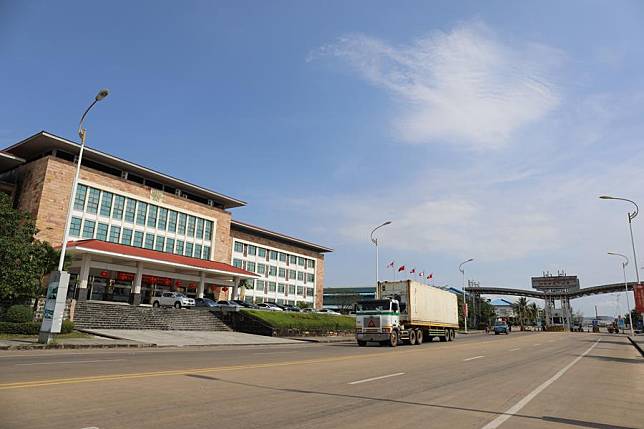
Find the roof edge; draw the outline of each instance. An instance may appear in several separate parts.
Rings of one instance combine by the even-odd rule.
[[[334,250],[331,248],[300,239],[287,235],[277,232],[266,229],[261,227],[236,220],[232,219],[231,222],[231,227],[235,226],[239,228],[261,233],[279,239],[292,242],[302,246],[311,248],[321,253],[333,252]]]

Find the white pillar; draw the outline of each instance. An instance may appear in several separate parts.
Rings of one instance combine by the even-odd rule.
[[[202,298],[204,297],[205,281],[205,272],[201,272],[200,274],[200,278],[199,285],[197,291],[197,296],[198,298]]]
[[[143,270],[143,262],[137,262],[136,271],[131,291],[130,298],[130,304],[138,306],[141,302],[141,289]]]
[[[237,296],[239,287],[239,283],[240,281],[238,277],[233,277],[233,285],[231,293],[231,298],[229,299],[233,300],[237,299]]]
[[[79,278],[77,299],[83,301],[87,299],[87,292],[88,280],[90,272],[91,256],[90,254],[83,254],[82,257],[80,270],[79,274]]]

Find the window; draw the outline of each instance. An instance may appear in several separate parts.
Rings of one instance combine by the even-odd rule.
[[[265,282],[261,280],[258,280],[256,281],[255,290],[259,291],[263,291],[265,286]]]
[[[165,248],[165,252],[169,253],[173,253],[175,240],[171,238],[167,238],[166,241]]]
[[[120,244],[131,245],[132,235],[133,231],[132,230],[127,228],[123,228],[123,229],[120,241],[122,243]]]
[[[125,221],[130,223],[134,223],[136,206],[136,201],[133,199],[127,198],[126,202],[126,206],[124,215],[124,219]]]
[[[134,234],[133,242],[133,246],[138,247],[142,247],[143,245],[143,233],[139,231],[135,231]]]
[[[256,266],[254,262],[247,261],[246,268],[246,270],[251,272],[255,272],[255,268]]]
[[[286,270],[287,269],[279,267],[281,268],[279,268],[279,272],[278,276],[281,278],[285,278],[286,276]]]
[[[263,263],[258,263],[257,266],[257,273],[260,274],[265,274],[266,270],[266,265],[262,264]]]
[[[297,274],[295,270],[289,270],[289,279],[295,279]]]
[[[313,297],[314,295],[314,290],[316,289],[312,288],[306,288],[306,296],[309,297]]]
[[[253,245],[248,245],[247,251],[248,255],[256,255],[257,247]]]
[[[305,265],[305,259],[301,257],[298,257],[298,265],[299,265],[304,267]]]
[[[203,238],[203,228],[204,220],[200,218],[197,218],[196,223],[196,238],[201,239]]]
[[[296,264],[297,262],[297,256],[293,255],[289,255],[289,260],[290,264]]]
[[[243,251],[243,243],[236,241],[235,240],[234,247],[235,252],[242,253]]]
[[[102,194],[100,211],[100,215],[107,217],[110,217],[112,204],[113,194],[109,192],[104,191]]]
[[[158,217],[158,223],[157,228],[161,230],[166,230],[168,210],[164,208],[159,208]]]
[[[175,253],[180,255],[183,254],[184,248],[184,241],[180,240],[177,240],[176,242]]]
[[[136,223],[139,225],[145,225],[146,214],[147,210],[147,204],[142,202],[138,202],[136,216]]]
[[[198,244],[195,244],[194,247],[194,257],[197,258],[201,258],[202,252],[202,245]]]
[[[210,246],[204,246],[203,249],[203,259],[210,260],[211,253],[211,249]]]
[[[74,203],[74,209],[76,210],[83,211],[85,206],[85,202],[87,191],[87,186],[79,184],[77,188],[77,190]]]
[[[178,217],[178,226],[177,233],[183,235],[185,235],[186,221],[187,215],[179,212]]]
[[[277,267],[275,266],[269,266],[269,275],[272,276],[276,276],[277,274]]]
[[[112,218],[114,219],[121,220],[123,217],[125,202],[125,197],[117,195],[114,198],[112,214]]]
[[[315,278],[314,274],[307,274],[307,282],[314,282],[314,278]]]
[[[208,220],[205,220],[204,227],[204,240],[210,241],[212,240],[212,236],[213,222]]]
[[[258,256],[264,258],[266,257],[266,249],[264,248],[259,247],[257,250],[258,250]]]
[[[169,212],[167,226],[167,230],[170,232],[174,232],[176,231],[177,221],[177,212],[175,211],[170,210]]]
[[[303,295],[304,293],[304,287],[302,286],[297,286],[297,295]]]
[[[303,281],[304,279],[304,273],[302,272],[297,272],[297,280],[299,281]]]
[[[274,251],[271,250],[270,253],[270,260],[277,260],[278,256],[278,252]]]
[[[309,259],[308,262],[308,268],[315,268],[315,260]]]
[[[157,236],[156,238],[154,250],[161,251],[163,251],[165,243],[165,238],[160,236]]]
[[[288,284],[288,293],[292,295],[295,294],[295,289],[296,289],[295,285],[290,284],[289,286]]]
[[[187,256],[192,257],[193,253],[193,243],[187,242],[185,244],[185,250],[184,255]]]
[[[145,237],[144,248],[149,249],[153,249],[154,245],[154,238],[155,238],[154,234],[148,234],[150,233],[146,234],[145,233]]]
[[[233,266],[238,268],[242,268],[242,260],[236,258],[234,259],[233,260]]]
[[[107,239],[108,229],[108,225],[104,223],[98,223],[97,227],[96,238],[99,240],[106,241]]]
[[[279,255],[279,261],[282,262],[286,262],[287,258],[287,255],[284,253],[280,252]]]
[[[93,213],[93,214],[97,213],[98,209],[100,194],[100,190],[93,188],[89,188],[89,193],[87,203],[86,211],[89,213]]]
[[[83,227],[82,237],[88,239],[89,239],[93,238],[94,234],[95,226],[95,221],[85,220]]]
[[[269,282],[268,287],[268,291],[271,292],[275,292],[276,290],[276,283],[274,282]]]
[[[78,237],[80,236],[81,224],[81,219],[76,217],[72,217],[70,225],[70,230],[69,232],[71,237]]]
[[[286,285],[282,283],[279,283],[278,286],[278,293],[282,293],[282,295],[285,291],[285,289]]]
[[[192,238],[195,234],[195,222],[196,220],[194,216],[188,216],[187,226],[187,230],[186,235]]]
[[[109,235],[109,241],[114,243],[118,243],[121,231],[121,227],[113,226],[113,224],[110,228]]]
[[[150,204],[148,213],[147,226],[152,227],[156,227],[157,216],[158,212],[158,207]]]

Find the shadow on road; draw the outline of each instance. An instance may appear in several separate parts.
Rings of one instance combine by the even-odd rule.
[[[262,385],[222,379],[220,378],[198,374],[185,374],[188,377],[204,380],[211,381],[280,392],[306,394],[363,400],[426,407],[485,414],[492,416],[504,415],[504,412],[486,410],[454,406],[425,403],[384,398],[371,397],[358,395],[316,391],[300,389],[286,388]],[[565,423],[587,428],[596,429],[638,429],[633,427],[629,427],[612,425],[595,422],[591,422],[548,416],[534,416],[518,414],[512,414],[513,417],[519,417],[536,420]]]
[[[622,363],[637,364],[644,364],[644,359],[632,358],[624,358],[605,356],[592,355],[588,355],[585,357],[606,361]]]

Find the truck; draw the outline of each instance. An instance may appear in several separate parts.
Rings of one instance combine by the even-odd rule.
[[[427,341],[432,341],[434,337],[438,337],[441,342],[452,341],[458,328],[458,307],[456,294],[411,280],[378,282],[376,299],[363,300],[356,302],[356,339],[358,346],[364,346],[369,342],[377,342],[383,345],[395,347],[402,343],[413,345],[419,345]]]

